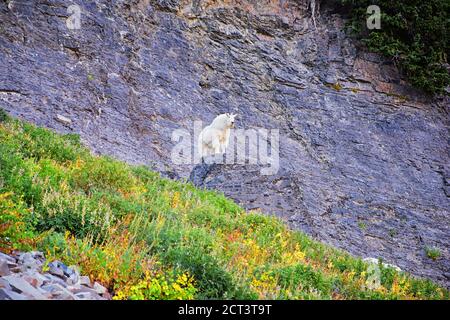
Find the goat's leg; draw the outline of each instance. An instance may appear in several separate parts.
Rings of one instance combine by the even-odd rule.
[[[221,145],[219,139],[214,139],[212,142],[212,146],[214,150],[214,153],[217,154],[221,152]]]

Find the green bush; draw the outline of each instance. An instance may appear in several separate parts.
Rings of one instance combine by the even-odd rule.
[[[450,75],[445,66],[449,51],[449,34],[450,20],[447,15],[450,10],[450,2],[446,0],[435,0],[421,1],[417,0],[405,1],[377,0],[337,0],[342,6],[339,11],[349,13],[350,19],[349,27],[355,31],[370,50],[381,53],[391,59],[407,77],[412,85],[431,94],[440,94],[445,93],[445,89],[450,83]],[[366,28],[367,8],[371,5],[379,5],[381,13],[381,28],[370,30]]]
[[[0,109],[0,122],[4,122],[9,119],[9,116],[6,111],[4,111],[1,107]]]
[[[235,297],[239,290],[237,286],[234,283],[231,275],[221,267],[219,262],[212,256],[207,254],[202,250],[192,247],[185,247],[175,246],[169,249],[163,260],[181,270],[186,270],[195,277],[197,283],[196,286],[199,290],[198,297],[201,299],[219,299],[242,298],[240,297]]]
[[[34,162],[27,159],[22,159],[22,157],[11,149],[7,144],[0,144],[0,178],[2,183],[0,186],[0,191],[2,190],[5,192],[10,190],[14,190],[14,196],[17,200],[22,199],[31,207],[35,205],[35,200],[40,199],[42,190],[40,185],[33,183],[33,168],[35,168]]]
[[[50,189],[44,193],[42,201],[42,206],[36,209],[36,214],[39,218],[35,228],[41,231],[52,229],[61,233],[68,231],[72,234],[78,237],[84,237],[88,235],[94,236],[96,239],[100,240],[106,231],[114,222],[115,218],[107,204],[100,204],[96,199],[87,197],[81,193],[63,193]]]
[[[113,299],[116,300],[193,300],[197,290],[194,285],[194,280],[189,274],[185,273],[174,276],[168,272],[164,274],[154,272],[153,274],[149,273],[141,280],[136,284],[123,288],[117,292]]]
[[[21,144],[21,152],[27,157],[35,158],[38,160],[44,158],[50,158],[60,163],[64,163],[66,161],[74,161],[80,152],[86,152],[86,150],[81,150],[79,139],[80,138],[73,134],[67,135],[59,135],[43,128],[37,128],[30,124],[25,124],[22,128],[24,134],[20,140]]]
[[[90,192],[103,189],[120,191],[124,191],[130,188],[135,184],[136,180],[131,170],[123,163],[107,157],[95,157],[85,160],[80,167],[75,169],[73,173],[71,182],[74,187],[83,189],[86,192]]]
[[[22,202],[13,200],[12,193],[8,192],[9,193],[0,193],[0,251],[9,251],[13,249],[30,250],[34,237],[33,229],[30,224],[26,223],[27,217],[30,214],[29,211]]]
[[[307,295],[302,298],[323,298],[328,299],[332,297],[323,295],[324,292],[330,292],[331,290],[332,282],[328,279],[323,276],[320,272],[316,272],[312,267],[298,264],[298,265],[287,267],[277,270],[277,274],[279,274],[279,278],[278,283],[283,287],[296,287],[301,286],[302,290]],[[311,292],[314,295],[310,296],[306,293]]]
[[[425,247],[425,250],[427,257],[433,260],[436,260],[440,258],[441,254],[441,253],[439,249],[434,247],[427,247],[429,246]]]

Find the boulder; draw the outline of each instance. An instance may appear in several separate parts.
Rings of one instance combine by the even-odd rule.
[[[7,281],[0,277],[0,288],[6,289],[8,290],[12,290],[11,286],[9,285],[8,281]]]
[[[2,260],[0,257],[0,277],[10,275],[11,273],[11,272],[8,265],[7,260]]]
[[[22,269],[26,270],[27,269],[39,269],[42,267],[43,263],[44,262],[39,259],[39,255],[36,254],[36,252],[28,252],[24,253],[21,253],[19,256],[18,263],[22,265]]]
[[[52,283],[52,284],[45,285],[41,287],[44,290],[50,293],[51,295],[51,299],[60,300],[78,300],[78,298],[71,292],[66,288],[61,285],[56,283]]]
[[[1,252],[0,253],[0,262],[1,260],[5,260],[9,263],[14,264],[16,263],[16,259],[8,255]]]
[[[18,293],[14,291],[3,288],[0,288],[0,300],[28,300],[33,299],[23,294]]]
[[[97,282],[95,282],[93,286],[93,288],[97,293],[102,295],[106,293],[107,291],[107,289],[103,286]]]
[[[98,294],[96,290],[82,286],[81,287],[72,289],[71,292],[73,292],[75,294],[85,292],[89,292],[93,294]]]
[[[70,125],[72,122],[72,120],[70,118],[63,116],[59,114],[57,114],[55,119],[59,122],[66,125]]]
[[[80,276],[79,283],[84,286],[88,287],[92,287],[92,284],[90,279],[89,276]]]
[[[80,279],[80,276],[79,271],[77,266],[70,266],[64,271],[64,275],[69,278],[66,280],[69,285],[73,285],[79,283]]]
[[[67,287],[68,284],[61,278],[57,276],[52,275],[52,274],[47,273],[43,275],[48,279],[50,283],[56,283],[64,287]]]
[[[36,288],[38,288],[45,284],[49,282],[49,279],[47,278],[43,275],[36,271],[31,271],[33,272],[28,272],[23,274],[23,278],[29,283]]]
[[[59,261],[54,261],[50,263],[49,262],[48,267],[49,268],[48,273],[63,278],[67,273],[67,266],[61,262]]]
[[[94,290],[94,292],[88,291],[81,291],[76,293],[75,294],[75,295],[78,299],[83,300],[106,300],[106,299],[97,294]]]
[[[2,278],[7,281],[11,287],[15,288],[25,295],[33,297],[35,299],[42,300],[46,300],[47,298],[39,291],[31,285],[24,279],[16,275],[9,275],[11,276],[6,276]]]

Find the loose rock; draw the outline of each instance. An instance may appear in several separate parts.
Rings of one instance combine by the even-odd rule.
[[[89,276],[81,276],[80,279],[80,284],[85,286],[90,287],[92,286],[92,284],[90,280]]]
[[[106,293],[107,291],[107,289],[103,286],[97,282],[95,282],[93,286],[93,288],[98,294],[102,294],[101,295]]]
[[[0,254],[0,300],[45,300],[49,299],[60,300],[105,300],[112,299],[106,288],[96,282],[93,289],[89,288],[91,282],[88,276],[83,276],[79,274],[79,269],[76,265],[68,267],[60,261],[53,261],[48,264],[50,272],[42,274],[42,266],[45,262],[44,254],[38,252],[27,252],[23,253],[16,253],[17,260],[12,256],[4,254]]]
[[[67,268],[62,262],[58,261],[54,261],[48,264],[49,271],[48,272],[53,275],[63,278],[65,276]]]
[[[8,266],[7,260],[1,260],[1,257],[0,260],[0,277],[6,276],[11,274],[11,272]]]
[[[11,287],[15,288],[24,294],[30,296],[35,299],[41,300],[45,300],[46,298],[44,295],[22,278],[16,275],[9,275],[11,276],[6,276],[1,278],[5,280],[10,284]]]
[[[64,124],[69,125],[72,123],[72,120],[64,116],[58,114],[56,117],[56,120]]]

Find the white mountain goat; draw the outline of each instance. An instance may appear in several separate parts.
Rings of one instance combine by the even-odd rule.
[[[230,134],[230,129],[234,128],[234,124],[236,115],[234,114],[225,113],[217,116],[210,125],[205,127],[201,132],[198,139],[198,147],[201,157],[205,157],[210,155],[219,154],[223,154],[228,146],[229,142]]]

